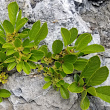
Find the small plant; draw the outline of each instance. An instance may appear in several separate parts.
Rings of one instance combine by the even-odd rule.
[[[16,65],[16,68],[19,73],[23,68],[23,71],[27,74],[29,74],[31,71],[31,69],[35,69],[36,67],[35,63],[33,62],[36,62],[42,58],[43,58],[44,54],[42,51],[38,50],[39,49],[38,45],[40,41],[44,39],[47,35],[48,32],[47,23],[44,23],[41,27],[41,25],[40,21],[35,22],[32,27],[32,29],[25,29],[21,32],[18,31],[27,23],[28,19],[26,18],[22,18],[22,11],[20,10],[18,14],[18,12],[19,8],[16,2],[13,2],[8,5],[8,13],[10,21],[6,20],[5,19],[2,25],[2,27],[0,24],[2,35],[0,38],[1,42],[0,43],[4,46],[0,47],[4,50],[2,51],[7,53],[6,54],[5,56],[2,55],[5,60],[6,58],[6,60],[2,62],[8,64],[7,67],[8,71],[12,70]]]
[[[18,31],[27,23],[28,19],[26,18],[22,18],[22,13],[21,9],[19,12],[19,8],[16,2],[13,2],[8,5],[8,13],[10,21],[8,20],[4,20],[4,21],[0,26],[0,72],[1,70],[0,78],[0,82],[3,83],[3,84],[7,82],[8,74],[5,72],[3,72],[7,70],[6,69],[9,71],[16,67],[16,68],[19,73],[22,69],[26,74],[29,74],[31,71],[31,69],[35,69],[36,68],[36,64],[33,62],[36,62],[42,58],[43,58],[44,54],[41,50],[40,52],[38,45],[42,39],[43,40],[46,37],[48,32],[47,23],[44,23],[41,27],[41,25],[40,21],[35,22],[32,27],[32,29],[27,29],[27,28],[22,31]],[[4,92],[4,90],[1,90],[1,92]],[[6,89],[5,93],[7,91]]]
[[[81,56],[92,53],[105,51],[104,50],[103,46],[96,44],[88,45],[88,43],[90,43],[92,39],[92,37],[91,35],[87,33],[81,34],[78,38],[76,37],[78,36],[78,32],[76,28],[74,28],[70,29],[70,31],[64,28],[62,28],[61,31],[65,47],[63,50],[63,45],[62,41],[58,40],[56,40],[54,41],[52,46],[53,54],[47,51],[47,47],[44,47],[40,50],[44,50],[45,56],[46,57],[41,60],[42,65],[38,65],[38,70],[40,66],[41,67],[40,70],[43,70],[45,78],[43,79],[47,82],[43,87],[43,89],[47,89],[51,84],[55,90],[60,90],[61,95],[64,99],[68,99],[69,97],[69,92],[82,93],[81,108],[85,110],[86,109],[89,107],[89,101],[86,96],[87,94],[87,92],[93,95],[101,98],[104,100],[102,97],[104,97],[103,94],[101,95],[102,96],[94,94],[96,93],[95,91],[99,92],[97,87],[96,89],[92,86],[98,85],[105,81],[107,79],[109,72],[106,66],[100,68],[100,60],[98,56],[91,57],[89,60],[79,57]],[[64,81],[64,76],[65,78],[68,74],[74,74],[74,78],[74,82],[71,84],[69,84]],[[82,71],[81,75],[75,74],[74,73],[74,70],[81,71]],[[69,46],[76,38],[77,38],[74,46]],[[106,96],[109,97],[109,94],[105,93]],[[110,86],[107,86],[108,89]],[[106,87],[102,87],[102,88],[106,88]],[[70,40],[67,39],[70,38]],[[100,88],[101,90],[101,87],[99,87]]]
[[[101,84],[107,79],[109,72],[108,68],[106,66],[100,67],[100,60],[98,56],[94,56],[90,58],[87,63],[80,75],[76,74],[74,76],[74,81],[73,83],[69,85],[68,90],[73,93],[81,93],[81,98],[82,96],[80,104],[81,109],[85,110],[88,109],[88,108],[90,104],[89,100],[87,96],[87,92],[88,93],[92,95],[100,98],[105,101],[110,103],[110,96],[109,89],[110,91],[110,86],[102,86],[97,88],[93,87]]]
[[[90,103],[86,93],[88,93],[92,95],[100,98],[104,100],[105,101],[110,103],[110,86],[104,86],[95,88],[94,86],[99,85],[104,82],[107,78],[109,73],[108,69],[106,66],[100,67],[100,60],[98,56],[94,56],[89,59],[89,60],[82,57],[82,56],[87,54],[99,52],[103,52],[104,51],[104,47],[100,45],[97,44],[87,45],[91,42],[92,38],[91,34],[87,33],[82,34],[78,36],[78,30],[75,28],[71,28],[70,30],[64,29],[66,28],[61,28],[61,32],[64,44],[64,47],[61,40],[55,40],[52,45],[52,49],[53,53],[49,52],[48,53],[48,48],[45,44],[40,47],[38,46],[41,40],[42,41],[47,36],[48,32],[47,23],[43,23],[42,27],[40,21],[35,22],[32,27],[31,29],[27,29],[27,28],[23,30],[21,28],[28,22],[28,18],[22,18],[22,12],[19,8],[16,2],[13,2],[8,5],[8,13],[10,21],[8,20],[4,20],[4,21],[0,26],[0,80],[1,84],[3,84],[7,82],[8,74],[7,75],[7,70],[9,71],[16,67],[17,71],[20,72],[23,70],[26,74],[30,73],[32,68],[33,69],[38,68],[38,72],[42,71],[44,76],[44,80],[47,82],[43,87],[43,89],[47,89],[49,86],[53,86],[54,90],[60,91],[61,96],[65,99],[69,99],[69,91],[73,93],[81,93],[82,98],[81,101],[80,105],[81,109],[85,110],[89,108]],[[0,89],[0,102],[2,102],[2,98],[6,98],[10,96],[11,94],[8,90],[2,89]],[[71,75],[71,73],[74,77],[73,80],[75,81],[71,84],[67,83],[64,79],[67,75]],[[80,72],[80,74],[77,74],[73,72],[76,71]],[[74,46],[70,45],[74,42],[75,40],[75,42]],[[40,64],[35,64],[38,60]]]

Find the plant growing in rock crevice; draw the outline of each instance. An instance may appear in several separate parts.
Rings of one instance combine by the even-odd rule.
[[[89,100],[87,97],[87,93],[91,94],[91,95],[99,97],[105,101],[110,103],[110,96],[109,89],[110,91],[110,86],[104,86],[96,88],[93,86],[99,85],[104,82],[107,78],[109,73],[108,69],[106,66],[102,67],[100,67],[100,60],[98,56],[94,56],[89,59],[89,60],[82,57],[82,56],[87,54],[99,52],[103,52],[104,51],[104,47],[100,45],[97,44],[87,45],[91,42],[92,38],[91,34],[85,33],[78,36],[78,30],[75,28],[71,28],[70,30],[64,29],[66,28],[61,28],[61,32],[65,48],[63,50],[63,44],[61,40],[56,40],[53,42],[52,49],[53,53],[49,52],[48,53],[48,48],[45,44],[40,47],[38,45],[40,42],[42,40],[47,36],[48,32],[47,23],[43,23],[42,27],[40,21],[35,22],[32,27],[31,29],[27,29],[27,28],[20,32],[19,31],[25,24],[29,20],[26,18],[22,18],[22,12],[19,8],[16,2],[13,2],[8,5],[8,12],[10,21],[8,20],[4,20],[4,21],[0,26],[0,82],[4,84],[4,83],[8,82],[7,81],[8,76],[6,72],[6,68],[9,71],[16,67],[17,71],[20,72],[23,70],[26,74],[30,73],[32,68],[33,69],[38,68],[38,72],[42,71],[43,70],[44,79],[47,83],[43,86],[43,89],[47,89],[50,85],[52,85],[54,89],[58,91],[60,90],[61,95],[64,99],[68,99],[69,97],[69,91],[75,93],[81,93],[82,98],[81,101],[80,105],[83,110],[88,109],[88,108],[90,104]],[[0,102],[2,102],[2,98],[6,98],[10,96],[11,94],[8,90],[2,89],[0,89]],[[74,76],[74,81],[72,84],[68,84],[64,79],[67,75],[71,75],[72,73]],[[80,71],[81,73],[80,75],[76,74],[74,74],[74,70]],[[71,42],[72,44],[74,40],[75,42],[74,46],[71,46]],[[34,64],[38,61],[42,64]]]
[[[22,18],[22,13],[21,9],[19,12],[19,8],[16,2],[13,2],[8,5],[8,13],[10,21],[8,20],[4,20],[2,24],[1,22],[0,29],[0,72],[1,70],[0,78],[0,82],[5,83],[7,80],[7,74],[2,74],[5,73],[5,69],[7,69],[9,71],[16,67],[16,68],[19,73],[22,69],[26,74],[29,74],[31,71],[31,69],[35,69],[36,68],[36,64],[33,62],[36,62],[42,58],[43,58],[44,54],[41,50],[40,52],[38,45],[42,39],[43,40],[46,37],[48,32],[47,23],[44,23],[41,27],[41,25],[40,21],[35,22],[32,27],[32,29],[25,29],[21,32],[18,31],[27,23],[28,19],[26,18]],[[3,91],[4,90],[0,91],[3,92]],[[9,93],[8,91],[7,94]],[[6,93],[6,90],[5,91]]]
[[[29,74],[31,71],[31,69],[35,69],[36,67],[35,63],[33,62],[36,62],[41,59],[44,55],[45,54],[41,51],[37,49],[39,48],[38,46],[39,42],[44,39],[47,35],[48,32],[47,23],[44,23],[41,27],[41,25],[40,21],[35,22],[32,27],[32,29],[25,29],[21,32],[19,34],[19,30],[27,23],[28,19],[26,18],[22,18],[22,11],[20,10],[18,14],[18,10],[19,8],[16,2],[13,2],[8,5],[8,13],[10,21],[6,20],[5,19],[1,27],[2,35],[4,36],[0,36],[2,46],[3,52],[6,52],[6,60],[3,62],[9,65],[7,67],[8,71],[9,71],[13,69],[16,66],[17,71],[20,72],[23,68],[23,71],[27,74]],[[3,25],[3,29],[2,27]]]

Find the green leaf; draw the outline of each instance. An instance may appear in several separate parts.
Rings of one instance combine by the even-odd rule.
[[[13,62],[9,64],[7,68],[8,71],[12,70],[16,65],[16,62]]]
[[[3,27],[6,32],[7,33],[11,33],[11,35],[14,31],[14,28],[12,24],[10,24],[12,23],[7,20],[4,20],[3,25]]]
[[[80,77],[78,74],[74,74],[74,81],[77,82],[79,81]]]
[[[21,19],[17,22],[15,31],[18,32],[25,24],[26,22],[27,24],[28,19],[27,18],[23,18]]]
[[[47,23],[44,23],[37,34],[35,40],[34,41],[37,46],[39,42],[45,38],[46,38],[47,34],[48,34],[48,30]]]
[[[67,74],[62,71],[59,72],[62,77],[65,77]]]
[[[60,80],[58,83],[61,85],[64,85],[65,84],[64,80]]]
[[[23,53],[26,54],[30,53],[30,49],[28,48],[24,48]]]
[[[43,89],[47,89],[52,83],[51,81],[46,83],[45,83],[43,87]]]
[[[55,61],[55,65],[57,69],[61,66],[61,63],[57,61]]]
[[[35,63],[32,62],[28,62],[29,65],[31,69],[36,69],[36,67]]]
[[[20,33],[17,35],[21,38],[27,38],[29,34],[29,29],[25,29]]]
[[[10,97],[11,94],[8,90],[4,89],[0,89],[0,97],[6,98]]]
[[[96,89],[93,87],[89,87],[87,90],[87,92],[94,96],[97,96]]]
[[[16,67],[17,71],[20,72],[21,72],[21,71],[23,68],[23,62],[19,62]]]
[[[75,63],[76,59],[77,61],[77,56],[75,55],[65,55],[63,59],[64,59],[64,63],[73,63],[71,64]]]
[[[3,100],[2,97],[0,97],[0,104]]]
[[[49,71],[52,73],[54,73],[54,69],[50,67],[49,66]]]
[[[95,72],[94,72],[90,78],[87,83],[87,85],[91,85],[94,86],[99,85],[105,81],[107,79],[109,72],[108,68],[105,66],[100,68]]]
[[[70,74],[73,73],[74,68],[73,64],[69,63],[63,63],[62,66],[63,70],[66,74]]]
[[[3,28],[0,24],[0,32],[5,33]]]
[[[1,31],[0,32],[0,36],[6,38],[5,33]]]
[[[31,70],[29,64],[26,62],[24,62],[23,66],[23,70],[26,74],[30,74]]]
[[[78,86],[83,86],[84,85],[84,81],[83,78],[80,78],[78,82]]]
[[[96,53],[97,52],[101,52],[105,51],[104,47],[101,45],[95,44],[91,44],[93,45],[90,45],[86,47],[82,50],[80,51],[83,52],[85,54]]]
[[[54,54],[58,54],[62,51],[63,47],[63,45],[62,41],[58,40],[55,40],[52,45],[52,49]]]
[[[4,43],[6,44],[3,44],[2,48],[6,48],[13,49],[15,47],[13,45],[9,43]]]
[[[25,39],[23,42],[23,47],[30,45],[29,44],[29,39]]]
[[[66,46],[69,44],[71,36],[71,33],[65,28],[61,28],[61,32],[63,39],[65,47]]]
[[[100,67],[100,62],[101,64],[100,59],[98,56],[94,56],[92,57],[88,60],[87,64],[81,74],[81,77],[88,78],[86,79],[90,78],[93,73]]]
[[[89,60],[82,58],[81,58],[77,59],[77,60],[74,64],[74,69],[81,71],[83,70],[86,65],[88,61]]]
[[[21,19],[22,15],[22,10],[20,10],[18,15],[16,23]]]
[[[36,60],[36,61],[41,60],[42,57],[43,59],[44,53],[42,51],[34,50],[30,51],[34,54],[31,56],[34,56]]]
[[[77,82],[73,82],[73,83],[69,85],[68,90],[73,93],[80,93],[85,90],[84,89],[84,88],[80,86],[79,87]]]
[[[69,91],[63,86],[60,87],[60,92],[61,96],[65,99],[68,99],[69,97]]]
[[[3,62],[6,58],[6,54],[5,53],[0,51],[0,62]]]
[[[15,58],[13,57],[11,57],[7,59],[3,62],[6,63],[10,63],[15,61]]]
[[[69,43],[70,44],[77,38],[78,34],[78,30],[75,28],[73,28],[71,29],[70,30],[71,35]]]
[[[14,51],[16,50],[11,49],[9,50],[7,50],[6,55],[11,55],[16,52]]]
[[[79,35],[75,43],[75,45],[78,45],[81,40],[86,36],[91,35],[88,33],[84,33],[80,35]]]
[[[96,88],[97,96],[103,100],[110,103],[110,86],[104,86]]]
[[[92,38],[91,34],[90,34],[86,36],[82,39],[81,40],[78,44],[76,50],[80,50],[80,51],[85,48],[88,44],[89,43],[91,42]]]
[[[14,43],[15,47],[20,47],[21,46],[21,42],[20,39],[16,38],[18,39],[15,39]]]
[[[80,106],[82,110],[87,110],[89,108],[90,104],[88,97],[87,96],[86,97],[87,93],[86,91],[83,91],[81,95],[82,97],[81,96],[81,101]]]
[[[51,58],[52,54],[51,52],[48,52],[47,56],[45,57],[50,58]]]
[[[5,39],[2,37],[0,37],[0,44],[2,44],[6,43]]]
[[[39,20],[33,24],[32,28],[29,33],[30,41],[34,40],[36,38],[38,31],[39,33],[41,22],[40,24],[40,20]]]
[[[47,82],[51,81],[51,77],[49,76],[48,76],[43,79]]]
[[[44,55],[46,58],[48,54],[48,50],[46,45],[42,45],[39,49],[40,50],[43,52],[44,52]]]
[[[11,22],[13,25],[14,26],[15,25],[16,17],[17,13],[19,8],[16,2],[13,2],[9,4],[8,7],[8,12],[9,18]]]
[[[30,44],[24,47],[26,48],[30,48],[34,47],[35,43],[34,45],[34,42],[30,43],[28,43]]]

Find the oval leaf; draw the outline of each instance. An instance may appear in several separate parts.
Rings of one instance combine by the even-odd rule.
[[[33,24],[32,28],[29,33],[30,41],[34,40],[36,38],[37,34],[40,29],[40,24],[41,26],[40,20],[39,20]]]
[[[91,42],[92,38],[91,34],[90,34],[86,36],[82,39],[81,40],[78,44],[76,50],[80,50],[80,51],[85,48],[88,44],[89,43]]]
[[[2,48],[6,48],[13,49],[14,48],[12,44],[8,43],[4,43],[6,44],[3,44]]]
[[[70,74],[73,73],[74,68],[73,64],[69,63],[63,63],[62,66],[63,70],[66,74]]]
[[[17,71],[20,72],[21,72],[21,71],[23,67],[23,62],[19,62],[16,67]]]
[[[71,36],[70,32],[65,28],[61,28],[61,32],[63,39],[65,47],[66,46],[69,44]]]
[[[29,64],[26,62],[24,62],[23,66],[23,70],[26,74],[30,74],[31,70]]]
[[[78,83],[77,82],[73,82],[73,83],[69,85],[68,90],[71,92],[76,93],[80,93],[85,89],[82,87],[78,86]]]
[[[44,23],[37,34],[35,40],[34,41],[36,45],[38,45],[40,41],[44,39],[44,37],[45,39],[48,33],[48,30],[47,23]]]
[[[47,82],[51,81],[51,77],[49,76],[48,76],[43,79]]]
[[[2,44],[6,43],[5,39],[2,37],[0,37],[0,44]]]
[[[48,82],[44,84],[43,89],[47,89],[52,83],[53,82]]]
[[[7,50],[6,55],[11,55],[16,52],[14,51],[16,50],[11,49],[12,50]]]
[[[26,22],[27,24],[28,19],[27,18],[23,18],[19,20],[16,25],[16,32],[18,32],[25,24]]]
[[[16,62],[13,62],[9,64],[7,68],[8,71],[12,70],[16,65]]]
[[[100,67],[100,62],[101,64],[100,59],[98,56],[94,56],[92,57],[88,60],[87,64],[81,74],[81,78],[82,77],[89,79],[94,72]]]
[[[81,58],[77,59],[77,60],[74,64],[74,69],[77,70],[82,71],[86,65],[88,61],[89,60],[82,58]]]
[[[75,55],[65,55],[63,59],[64,59],[64,63],[72,63],[72,64],[76,62],[77,58],[77,56]]]
[[[62,51],[63,47],[63,45],[62,41],[58,40],[55,40],[52,45],[52,49],[54,54],[58,54]]]
[[[11,57],[7,59],[3,62],[6,63],[8,63],[16,61],[15,60],[15,58]]]
[[[80,106],[82,110],[87,110],[89,108],[90,104],[88,97],[87,96],[86,97],[87,93],[86,91],[82,91],[84,92],[81,94],[82,98],[81,96],[81,101]]]
[[[65,99],[68,99],[69,97],[69,93],[67,89],[63,86],[60,87],[60,92],[61,96]]]
[[[31,69],[36,69],[36,67],[35,63],[32,62],[28,62],[29,65]]]
[[[29,44],[29,39],[25,39],[23,42],[23,47],[30,45]]]
[[[11,35],[14,31],[14,28],[12,24],[10,24],[12,23],[7,20],[6,19],[3,23],[3,27],[6,32],[7,33],[11,33]]]
[[[0,89],[0,97],[6,98],[10,97],[11,94],[8,90],[4,89]]]
[[[97,96],[103,100],[110,103],[110,86],[104,86],[96,88]]]
[[[84,34],[79,35],[75,43],[75,45],[78,45],[81,40],[86,36],[90,34],[88,33],[82,33]]]
[[[31,56],[34,56],[36,60],[41,60],[42,57],[43,59],[44,53],[42,51],[34,50],[30,51],[34,54]]]
[[[94,73],[93,73],[89,80],[88,79],[87,85],[90,85],[94,86],[99,85],[105,81],[107,79],[109,72],[108,68],[105,66],[100,68]]]
[[[96,53],[97,52],[101,52],[105,51],[104,47],[101,45],[95,44],[91,44],[93,45],[90,45],[86,47],[82,50],[80,51],[83,52],[85,54]]]
[[[17,13],[19,8],[16,2],[13,2],[9,4],[8,7],[8,12],[9,18],[11,22],[13,25],[14,26],[15,25],[16,17]]]
[[[75,28],[73,28],[71,29],[70,30],[71,35],[69,43],[70,44],[77,38],[78,34],[78,30]]]

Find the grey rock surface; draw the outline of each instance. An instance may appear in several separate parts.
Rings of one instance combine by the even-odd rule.
[[[28,17],[29,20],[25,27],[31,28],[33,23],[38,20],[41,20],[41,23],[47,22],[49,30],[49,32],[47,38],[39,44],[47,44],[49,48],[50,52],[52,49],[52,44],[54,40],[58,39],[62,40],[62,38],[60,32],[61,27],[64,27],[68,29],[75,27],[79,30],[79,34],[86,32],[91,33],[93,37],[93,39],[91,43],[100,44],[101,44],[106,47],[106,52],[100,53],[98,54],[100,57],[102,62],[102,66],[106,65],[109,69],[110,71],[110,49],[107,49],[108,48],[110,47],[110,37],[109,39],[110,31],[110,2],[109,0],[103,1],[105,0],[98,0],[98,2],[92,0],[0,0],[0,21],[4,22],[2,21],[9,18],[8,17],[7,6],[10,2],[14,1],[18,1],[17,2],[19,6],[23,11],[23,15],[24,17]],[[81,110],[79,104],[80,106],[80,95],[74,94],[70,94],[70,99],[66,100],[62,99],[59,92],[54,90],[50,87],[49,89],[45,90],[42,89],[42,85],[43,86],[45,82],[43,79],[42,75],[36,75],[36,77],[31,77],[34,75],[30,74],[29,76],[22,74],[14,73],[13,75],[9,77],[9,82],[2,87],[10,90],[12,94],[10,98],[6,99],[1,103],[0,104],[0,110]],[[107,103],[97,98],[89,96],[90,102],[91,102],[90,107],[88,110],[110,110],[110,104]],[[110,75],[107,80],[101,85],[109,85],[110,83]],[[72,82],[72,77],[64,79],[70,83]],[[92,55],[86,56],[86,58],[90,58],[92,56],[97,54],[90,54]]]

